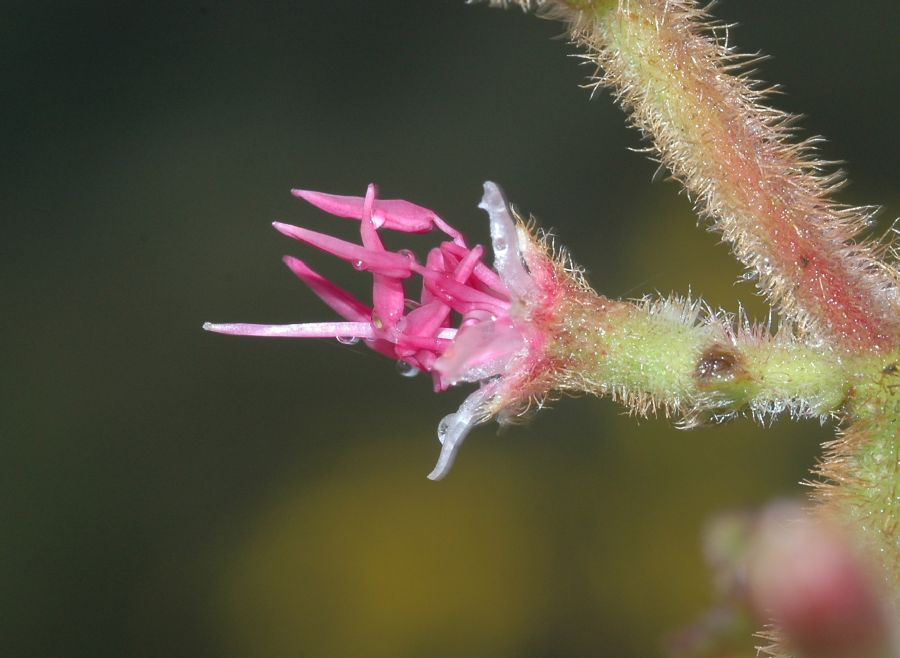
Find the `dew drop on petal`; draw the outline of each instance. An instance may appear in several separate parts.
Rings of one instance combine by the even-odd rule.
[[[415,376],[419,374],[420,370],[416,367],[412,365],[405,361],[400,360],[396,362],[396,366],[395,367],[397,371],[401,376],[410,378]]]
[[[417,260],[414,252],[409,249],[400,249],[397,253],[402,256],[413,262]]]
[[[359,271],[362,271],[366,269],[366,263],[362,260],[355,260],[352,264],[353,268]]]
[[[360,340],[360,338],[355,336],[339,336],[335,339],[340,343],[346,345],[356,345]]]
[[[450,429],[451,421],[451,414],[443,418],[439,423],[437,430],[437,436],[440,443],[443,444],[448,433]]]

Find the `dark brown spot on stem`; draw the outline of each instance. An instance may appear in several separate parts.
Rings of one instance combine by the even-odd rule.
[[[747,376],[746,370],[743,366],[741,355],[728,347],[716,344],[705,350],[697,364],[695,374],[701,385],[711,385],[731,382]]]

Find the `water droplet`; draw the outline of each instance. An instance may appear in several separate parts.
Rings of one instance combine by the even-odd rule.
[[[359,271],[362,271],[366,269],[366,263],[362,260],[355,260],[352,264],[353,268]]]
[[[373,226],[377,229],[384,225],[385,221],[384,216],[372,214],[372,222]]]
[[[396,369],[399,374],[404,377],[414,377],[419,374],[420,370],[416,367],[412,365],[405,361],[396,361]]]
[[[443,444],[450,429],[451,416],[454,414],[452,414],[442,419],[439,423],[437,431],[439,442]]]
[[[339,336],[335,339],[340,343],[346,345],[353,345],[357,344],[360,340],[360,338],[355,336]]]
[[[416,257],[414,252],[408,249],[400,249],[397,253],[411,261],[416,262]]]
[[[494,239],[492,243],[495,252],[501,252],[506,250],[508,246],[506,239],[502,237],[497,237],[499,238]]]

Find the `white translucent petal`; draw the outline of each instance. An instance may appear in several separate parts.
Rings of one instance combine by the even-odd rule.
[[[484,422],[489,418],[488,406],[497,385],[489,384],[469,395],[456,412],[445,416],[438,425],[438,438],[442,445],[441,452],[435,467],[427,477],[432,480],[439,480],[446,476],[452,465],[458,450],[464,440],[473,427]]]
[[[479,381],[504,372],[511,359],[525,346],[525,340],[509,319],[492,321],[483,321],[463,327],[458,333],[454,341],[447,350],[435,363],[434,368],[451,386],[463,381]]]
[[[495,183],[488,181],[484,183],[484,195],[478,207],[484,209],[489,215],[493,249],[495,258],[494,267],[510,291],[519,298],[529,298],[535,291],[535,285],[524,265],[515,223],[503,193]]]

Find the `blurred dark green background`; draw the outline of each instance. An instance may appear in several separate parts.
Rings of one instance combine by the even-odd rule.
[[[282,253],[299,254],[355,291],[368,287],[364,277],[273,232],[268,223],[275,218],[352,236],[352,228],[291,198],[291,186],[355,195],[376,180],[386,197],[403,197],[432,208],[479,240],[487,239],[486,219],[476,207],[483,179],[498,180],[518,206],[555,229],[601,291],[618,297],[692,289],[733,310],[739,298],[764,313],[716,236],[695,229],[688,202],[672,184],[649,182],[656,166],[626,148],[641,146],[605,93],[592,100],[578,85],[586,74],[552,22],[453,1],[257,2],[217,0],[147,3],[4,1],[0,31],[3,320],[0,510],[0,656],[445,657],[653,656],[662,654],[662,637],[689,622],[712,598],[699,546],[703,523],[714,513],[796,493],[830,428],[784,422],[766,431],[747,422],[683,433],[656,419],[635,422],[608,401],[564,399],[529,425],[496,435],[496,425],[474,431],[447,481],[426,481],[438,451],[436,422],[460,403],[464,390],[435,397],[426,378],[402,379],[391,364],[357,345],[225,338],[200,331],[202,321],[294,322],[329,319],[331,313],[279,263]],[[787,86],[779,106],[808,114],[804,128],[829,137],[824,156],[847,160],[853,183],[844,201],[886,204],[882,225],[900,212],[897,113],[900,79],[897,2],[727,0],[717,15],[744,24],[731,35],[743,49],[770,52],[761,74]]]

